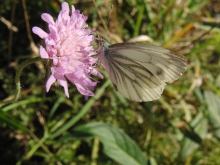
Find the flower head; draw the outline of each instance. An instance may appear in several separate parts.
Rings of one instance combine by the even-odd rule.
[[[40,54],[41,58],[49,59],[52,60],[51,74],[46,84],[46,91],[48,92],[52,84],[57,81],[57,83],[63,86],[66,96],[69,97],[68,86],[68,81],[75,85],[79,92],[87,97],[95,95],[92,92],[97,84],[97,81],[92,80],[90,75],[94,75],[103,78],[103,76],[95,69],[94,64],[97,63],[97,59],[93,57],[96,53],[91,45],[94,40],[94,36],[92,34],[93,31],[88,29],[86,23],[87,17],[82,14],[72,6],[72,12],[70,17],[69,14],[69,8],[68,3],[64,2],[63,1],[61,10],[56,21],[53,20],[52,16],[44,12],[41,17],[47,24],[48,22],[49,33],[47,33],[38,27],[33,27],[32,31],[40,37],[45,40],[45,48],[42,46],[40,46]]]

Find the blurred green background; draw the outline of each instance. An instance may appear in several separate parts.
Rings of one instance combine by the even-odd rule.
[[[122,97],[117,93],[109,82],[106,72],[100,67],[100,71],[105,75],[105,79],[101,80],[95,91],[95,97],[85,101],[84,97],[74,88],[70,87],[70,99],[65,97],[62,87],[54,85],[48,93],[45,92],[45,70],[46,62],[39,62],[25,68],[21,77],[21,95],[18,101],[9,104],[3,103],[14,98],[16,90],[14,81],[16,71],[20,64],[26,60],[37,56],[38,45],[44,42],[30,31],[33,26],[38,26],[46,30],[46,24],[41,18],[41,13],[50,13],[56,20],[62,1],[50,0],[27,1],[23,0],[6,0],[0,2],[0,53],[1,57],[0,78],[0,97],[2,101],[0,105],[0,165],[20,164],[29,165],[66,164],[71,165],[92,164],[90,165],[103,164],[112,165],[119,164],[114,158],[110,158],[103,153],[103,145],[98,138],[89,138],[77,137],[73,129],[80,125],[92,122],[99,122],[110,123],[124,131],[139,147],[150,165],[168,165],[172,164],[199,165],[220,165],[220,30],[220,0],[214,0],[94,0],[72,0],[66,1],[88,16],[88,22],[89,28],[96,28],[97,34],[112,43],[124,42],[130,39],[140,41],[140,34],[153,40],[145,39],[143,43],[149,43],[162,46],[179,52],[188,58],[188,69],[182,77],[171,85],[167,85],[161,98],[156,101],[139,103],[130,101]],[[77,115],[82,111],[87,112],[76,119]],[[93,44],[96,49],[98,44]],[[110,13],[112,4],[114,7]]]

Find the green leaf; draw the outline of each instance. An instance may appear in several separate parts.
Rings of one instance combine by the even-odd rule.
[[[27,131],[26,130],[25,127],[24,127],[12,117],[6,112],[3,112],[1,109],[0,112],[0,124],[1,122],[6,123],[8,123],[6,124],[14,128],[15,129],[19,130],[23,132]]]
[[[212,126],[214,130],[215,135],[219,138],[220,138],[220,106],[219,108],[220,102],[220,98],[212,92],[210,91],[205,91],[204,94],[205,100],[207,104],[209,112],[209,119]]]
[[[204,139],[207,133],[207,128],[208,122],[206,118],[207,117],[204,117],[202,112],[199,112],[192,122],[190,123],[189,130],[185,136],[182,142],[180,154],[179,154],[181,158],[184,158],[191,154],[193,151],[199,147],[199,143],[200,143],[202,139]]]
[[[86,133],[98,138],[102,143],[104,147],[104,153],[111,158],[121,164],[128,165],[146,165],[147,161],[142,152],[134,142],[133,140],[128,137],[129,136],[117,128],[110,124],[100,123],[88,123],[90,124],[83,125],[76,128],[73,130],[77,133]]]
[[[204,96],[200,88],[198,87],[197,86],[194,90],[195,93],[198,99],[201,103],[205,104],[205,101],[203,100],[205,100],[204,97]]]
[[[150,165],[158,165],[154,157],[150,157],[149,159]]]

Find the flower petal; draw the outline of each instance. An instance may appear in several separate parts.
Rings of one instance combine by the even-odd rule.
[[[64,90],[67,97],[69,98],[68,88],[67,81],[68,80],[64,80],[60,79],[56,81],[60,84],[60,85],[64,87]]]
[[[43,13],[41,16],[42,19],[49,24],[54,24],[55,23],[51,15],[47,13]]]
[[[41,58],[45,58],[48,59],[49,57],[49,56],[47,52],[44,47],[40,46],[40,54]]]
[[[52,74],[47,81],[46,86],[46,91],[48,92],[51,86],[56,80],[54,76]]]
[[[61,10],[63,18],[64,17],[69,17],[69,6],[67,2],[63,2],[62,5],[62,10]]]
[[[93,75],[97,76],[103,79],[104,78],[102,74],[96,70],[94,69],[92,69],[90,73]]]
[[[32,32],[38,35],[40,38],[44,39],[49,35],[47,33],[40,28],[35,26],[35,27],[32,28]]]
[[[75,84],[76,86],[78,91],[83,95],[88,96],[94,96],[93,92],[92,92],[88,89],[87,89],[80,84],[76,83]]]

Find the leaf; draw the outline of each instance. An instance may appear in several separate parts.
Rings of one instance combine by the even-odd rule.
[[[204,117],[202,112],[199,112],[192,122],[191,121],[190,126],[192,130],[192,132],[189,131],[187,136],[186,134],[182,142],[180,154],[179,154],[181,158],[184,158],[191,154],[193,151],[199,147],[199,141],[200,143],[203,138],[204,139],[207,133],[207,126],[208,122],[206,118]],[[191,133],[191,136],[188,134]],[[200,138],[201,140],[199,140]]]
[[[27,131],[26,130],[25,127],[24,127],[12,117],[6,112],[3,112],[1,109],[0,112],[0,124],[1,122],[6,123],[8,123],[6,124],[14,128],[15,129],[19,130],[23,132]]]
[[[146,165],[147,161],[142,152],[134,142],[133,140],[128,137],[128,135],[112,125],[111,124],[99,123],[95,122],[97,123],[91,123],[84,125],[78,127],[74,129],[74,132],[79,133],[86,133],[98,138],[102,143],[104,147],[104,148],[103,152],[108,156],[114,160],[121,164],[128,165]]]
[[[150,165],[158,165],[154,157],[150,157],[149,159]]]
[[[210,91],[205,91],[204,94],[205,100],[207,104],[209,112],[209,119],[212,126],[214,130],[215,135],[219,138],[220,138],[220,105],[219,107],[220,103],[220,98],[212,92]]]
[[[215,80],[215,84],[214,85],[218,88],[220,88],[220,73]]]
[[[200,88],[198,87],[197,86],[194,90],[195,93],[199,101],[203,104],[205,104],[205,101],[203,100],[205,100],[204,97],[204,96]]]

